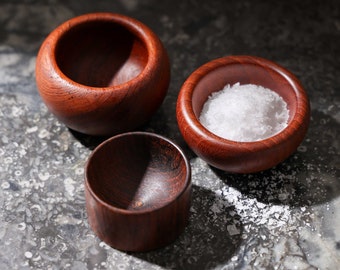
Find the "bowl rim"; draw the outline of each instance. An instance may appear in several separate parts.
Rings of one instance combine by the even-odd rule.
[[[186,121],[192,130],[199,136],[206,139],[205,142],[222,148],[229,147],[227,148],[234,147],[248,152],[250,146],[253,152],[264,148],[269,148],[279,144],[284,141],[288,140],[294,133],[296,129],[291,128],[293,122],[297,122],[297,127],[303,124],[305,116],[304,109],[304,105],[309,106],[308,98],[304,89],[296,77],[291,72],[274,62],[260,57],[247,55],[231,55],[212,60],[204,64],[198,68],[189,76],[181,87],[177,102],[177,121],[180,115]],[[236,141],[223,138],[213,133],[203,126],[195,115],[192,104],[192,98],[195,87],[207,74],[218,68],[237,63],[242,64],[246,64],[257,65],[263,68],[263,66],[268,67],[271,71],[276,72],[279,76],[284,78],[291,87],[295,94],[296,98],[296,109],[294,114],[284,129],[270,137],[256,141]]]
[[[132,85],[139,84],[143,84],[147,75],[156,72],[157,66],[157,58],[155,56],[159,50],[159,46],[162,46],[161,42],[153,31],[147,26],[141,22],[131,17],[116,13],[106,12],[96,12],[81,15],[68,20],[58,26],[49,34],[44,43],[48,42],[50,58],[51,63],[58,77],[69,84],[74,86],[78,89],[111,91],[114,90],[116,91],[120,89],[125,90],[130,84],[130,88],[133,89]],[[100,87],[83,84],[73,80],[66,75],[60,68],[56,59],[56,50],[61,37],[67,33],[71,29],[79,25],[91,23],[92,22],[110,22],[119,25],[137,37],[143,44],[148,52],[147,63],[141,72],[135,77],[125,82],[116,85]]]
[[[176,202],[186,191],[191,185],[191,167],[189,162],[184,152],[179,146],[169,139],[165,137],[151,132],[137,131],[128,132],[116,135],[106,140],[97,146],[89,156],[85,166],[85,188],[95,200],[98,203],[104,206],[111,211],[125,215],[141,215],[151,213],[162,209]],[[186,169],[185,181],[181,189],[177,193],[175,197],[171,200],[164,204],[158,207],[135,211],[136,210],[129,210],[114,206],[115,205],[110,204],[98,196],[94,190],[92,189],[88,175],[89,165],[98,151],[105,146],[113,141],[117,139],[126,136],[143,136],[151,138],[157,138],[166,142],[176,149],[182,157],[184,161]]]

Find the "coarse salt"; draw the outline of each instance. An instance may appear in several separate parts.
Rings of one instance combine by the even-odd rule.
[[[269,89],[258,85],[250,84],[241,85],[237,83],[232,86],[227,85],[220,91],[212,93],[204,105],[199,119],[202,125],[217,136],[230,140],[242,142],[247,142],[263,140],[276,134],[283,130],[288,124],[289,111],[286,103],[280,95]]]

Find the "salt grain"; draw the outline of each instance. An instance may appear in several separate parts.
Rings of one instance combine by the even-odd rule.
[[[204,105],[199,119],[202,125],[211,132],[223,138],[235,141],[244,142],[263,140],[276,134],[283,130],[287,125],[289,113],[286,103],[280,95],[273,91],[264,87],[251,84],[241,85],[237,83],[232,86],[226,85],[222,90],[212,94]]]

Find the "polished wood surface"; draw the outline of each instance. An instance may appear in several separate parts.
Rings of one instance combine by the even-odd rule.
[[[43,43],[38,54],[36,64],[36,80],[39,92],[43,100],[51,111],[70,128],[82,133],[93,135],[112,135],[135,129],[148,120],[160,106],[166,94],[170,78],[170,68],[167,54],[160,40],[147,26],[136,20],[122,15],[109,13],[95,13],[80,16],[72,19],[57,27],[46,39]]]
[[[194,152],[212,166],[225,171],[237,173],[251,173],[268,169],[283,161],[294,152],[302,141],[307,131],[310,117],[310,109],[307,95],[300,83],[294,75],[280,66],[268,60],[262,58],[249,56],[230,56],[214,60],[202,66],[192,73],[182,86],[177,101],[177,119],[179,128],[185,140]],[[238,82],[244,84],[251,84],[260,85],[276,92],[286,101],[289,111],[288,126],[280,133],[267,139],[255,142],[238,142],[227,140],[217,136],[210,132],[201,125],[198,119],[204,104],[211,93],[221,90],[227,84],[234,84]]]
[[[178,237],[187,224],[191,198],[191,175],[190,166],[182,151],[178,147],[168,140],[155,134],[140,132],[133,132],[115,136],[108,140],[95,149],[87,162],[85,187],[86,193],[86,204],[89,222],[95,233],[104,241],[115,248],[128,251],[146,251],[166,245]]]

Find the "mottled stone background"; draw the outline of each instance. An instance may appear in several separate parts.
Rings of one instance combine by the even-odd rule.
[[[340,185],[339,181],[340,65],[340,6],[337,0],[268,1],[253,1],[145,0],[94,1],[86,0],[1,0],[0,7],[0,269],[338,269],[340,264]],[[111,11],[131,16],[145,23],[157,33],[167,49],[171,59],[172,78],[168,94],[160,110],[141,130],[152,131],[170,138],[184,149],[192,165],[193,199],[189,226],[176,242],[162,249],[147,253],[130,254],[112,249],[99,240],[89,228],[84,203],[83,183],[84,165],[89,154],[100,139],[73,133],[48,112],[37,93],[34,75],[35,57],[42,41],[57,25],[74,16],[94,11]],[[180,87],[186,78],[203,63],[218,57],[238,54],[256,55],[275,61],[290,70],[301,80],[310,98],[312,113],[309,132],[296,153],[277,167],[262,173],[246,175],[233,175],[216,170],[194,155],[186,145],[179,133],[175,117],[175,104]]]

